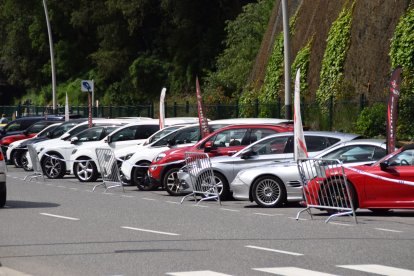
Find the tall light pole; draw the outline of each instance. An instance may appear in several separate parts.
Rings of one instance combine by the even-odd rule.
[[[290,120],[292,119],[291,96],[291,85],[290,78],[291,80],[290,74],[291,66],[290,57],[289,26],[289,22],[287,10],[287,5],[286,0],[282,0],[282,8],[283,22],[284,44],[284,55],[285,89],[285,118]]]
[[[54,57],[53,42],[51,30],[47,7],[46,0],[43,0],[43,4],[44,8],[46,21],[48,33],[51,62],[52,83],[52,96],[53,114],[57,113],[56,112],[56,79],[55,66]]]

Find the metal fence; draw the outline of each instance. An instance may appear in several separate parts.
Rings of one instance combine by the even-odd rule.
[[[45,181],[44,175],[43,172],[37,152],[33,145],[28,145],[27,147],[30,160],[33,171],[34,172],[29,175],[28,175],[23,179],[26,180],[27,180],[31,181],[32,179],[40,177]]]
[[[309,159],[298,160],[298,168],[301,179],[304,198],[306,202],[306,209],[301,211],[297,214],[297,219],[299,219],[300,214],[306,210],[312,217],[312,208],[319,209],[327,211],[330,215],[325,222],[329,222],[332,218],[340,216],[349,215],[354,218],[355,223],[357,223],[354,206],[355,196],[353,189],[348,182],[342,164],[339,160],[319,159]]]
[[[95,150],[97,157],[100,170],[103,182],[94,186],[93,191],[99,186],[105,186],[105,193],[109,189],[117,187],[122,187],[123,192],[125,192],[121,179],[116,157],[112,149],[104,148],[96,148]]]
[[[352,101],[348,100],[335,100],[331,98],[324,107],[314,101],[303,101],[301,105],[302,120],[304,124],[312,129],[325,130],[352,131],[360,113],[365,107],[370,106],[376,103],[386,103],[386,99],[380,99],[368,102],[362,94],[360,98]],[[218,119],[249,117],[254,117],[285,118],[285,109],[280,98],[274,103],[261,104],[258,100],[251,104],[205,104],[205,112],[208,118],[213,120]],[[101,106],[93,108],[93,116],[105,118],[124,117],[146,117],[157,118],[159,113],[159,107],[158,103],[148,103],[128,106]],[[9,118],[14,117],[31,116],[36,115],[41,116],[54,113],[50,106],[16,105],[18,106],[0,106],[0,112],[6,114]],[[166,117],[180,117],[197,116],[197,104],[188,102],[183,103],[171,102],[165,103],[165,113]],[[414,121],[414,106],[411,104],[400,105],[399,111],[401,120]],[[88,106],[70,106],[70,113],[82,117],[88,117]],[[64,114],[64,106],[60,106],[56,109],[58,114]]]

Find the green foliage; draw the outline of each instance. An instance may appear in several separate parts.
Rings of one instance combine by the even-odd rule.
[[[237,97],[242,92],[258,51],[267,26],[274,2],[273,0],[261,0],[256,3],[247,4],[243,8],[243,12],[238,15],[233,21],[227,21],[225,30],[227,34],[224,51],[218,56],[216,64],[216,71],[209,73],[206,82],[206,93],[214,95],[219,91],[227,97]]]
[[[391,39],[390,52],[391,65],[393,69],[400,65],[402,66],[402,78],[399,105],[399,115],[397,125],[397,135],[399,139],[403,139],[412,140],[414,137],[414,112],[413,108],[414,100],[414,49],[413,47],[414,43],[414,7],[412,4],[408,9],[405,14],[401,16],[396,28],[393,38]]]
[[[364,108],[359,115],[355,125],[355,131],[360,134],[366,137],[385,137],[386,131],[387,112],[387,108],[386,104],[382,103],[377,103],[369,107]]]
[[[301,94],[306,94],[308,86],[307,78],[308,74],[309,67],[310,61],[311,48],[312,46],[313,38],[308,41],[308,42],[304,47],[300,49],[296,56],[294,61],[291,66],[292,70],[291,74],[293,82],[295,81],[297,69],[301,68],[300,69],[301,74],[300,83],[300,90]]]
[[[263,103],[271,104],[266,108],[261,108],[259,116],[262,117],[271,117],[273,113],[273,106],[277,101],[281,85],[284,72],[284,41],[283,32],[280,32],[275,39],[273,50],[267,65],[264,83],[258,95],[259,103],[265,104]],[[295,31],[295,26],[297,15],[296,11],[295,15],[290,18],[289,23],[289,29],[290,35],[293,35]]]
[[[316,96],[321,108],[325,109],[327,102],[332,95],[336,99],[336,93],[334,89],[343,79],[343,68],[350,43],[352,16],[353,8],[355,4],[355,1],[350,8],[344,7],[335,21],[334,21],[328,34],[327,43],[323,59],[320,75],[320,86],[316,92]]]

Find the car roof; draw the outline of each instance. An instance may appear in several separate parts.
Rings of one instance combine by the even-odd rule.
[[[304,131],[303,133],[308,136],[326,136],[338,138],[342,140],[352,140],[361,138],[363,136],[356,134],[339,132],[335,131]],[[294,132],[282,132],[284,133],[279,133],[270,135],[265,137],[266,138],[264,139],[273,137],[290,135],[294,135]]]
[[[224,119],[214,120],[208,123],[219,124],[278,124],[289,123],[293,123],[293,121],[291,120],[275,118],[234,118],[230,119]]]

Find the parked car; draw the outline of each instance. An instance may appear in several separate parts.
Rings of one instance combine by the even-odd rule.
[[[289,202],[298,202],[303,200],[299,171],[296,162],[293,161],[289,162],[274,162],[274,164],[258,167],[251,168],[240,171],[230,185],[234,199],[243,200],[255,201],[260,207],[277,207]],[[336,144],[313,157],[315,158],[337,159],[342,161],[344,166],[367,165],[372,164],[386,155],[386,144],[384,140],[380,139],[359,139]]]
[[[354,209],[362,208],[370,210],[374,212],[383,213],[393,209],[414,209],[414,144],[410,144],[402,147],[397,151],[386,156],[371,166],[358,166],[344,169],[350,190],[353,205]],[[326,177],[322,178],[318,177],[313,180],[304,188],[304,192],[309,196],[309,189],[316,193],[323,193],[327,196],[332,196],[331,192],[324,192],[329,188],[332,183],[331,175],[326,170]],[[335,198],[335,200],[342,200],[347,201],[349,207],[350,205],[349,198]],[[318,204],[314,198],[309,198],[311,204]]]
[[[57,123],[53,122],[53,124],[49,125],[45,128],[39,132],[35,134],[35,136],[26,139],[18,140],[9,144],[9,145],[6,152],[6,160],[10,163],[8,164],[13,164],[17,167],[21,167],[21,158],[25,153],[27,150],[27,146],[23,146],[28,144],[30,140],[34,141],[37,139],[39,139],[47,136],[48,132],[52,131],[57,127],[62,124],[61,122]]]
[[[248,146],[239,152],[231,156],[222,156],[211,158],[211,164],[213,169],[216,182],[219,187],[220,198],[223,200],[231,198],[231,191],[229,183],[231,183],[238,172],[251,167],[266,165],[274,161],[282,161],[293,160],[294,156],[294,135],[291,131],[290,133],[280,133],[268,136]],[[304,134],[308,152],[310,156],[314,156],[325,149],[339,142],[349,141],[360,137],[359,135],[337,132],[317,131],[305,131]],[[180,181],[182,190],[191,190],[190,183],[191,183],[190,176],[187,172],[191,169],[184,166],[178,174]]]
[[[89,143],[101,140],[105,138],[109,134],[124,124],[120,123],[102,121],[99,125],[95,122],[96,126],[87,129],[68,137],[65,139],[46,147],[38,154],[41,166],[44,173],[48,178],[54,179],[61,178],[69,171],[73,164],[70,158],[71,152],[78,146],[84,143]],[[96,179],[99,176],[97,174],[92,176]],[[95,164],[91,164],[91,166],[95,166]],[[86,171],[88,168],[84,168]]]
[[[34,137],[38,133],[48,126],[55,123],[57,121],[38,121],[33,124],[27,128],[27,129],[22,132],[18,134],[6,136],[0,139],[0,143],[3,153],[6,153],[9,146],[13,142]],[[6,162],[9,162],[9,159],[7,159],[7,153],[6,156]]]
[[[7,137],[5,136],[20,134],[33,124],[37,122],[42,120],[59,121],[64,121],[64,117],[60,116],[51,115],[47,116],[24,117],[16,119],[10,122],[0,130],[0,138]]]
[[[220,129],[201,140],[194,145],[186,147],[171,149],[157,155],[153,160],[148,172],[153,185],[164,187],[170,195],[180,195],[183,193],[179,189],[179,182],[177,173],[184,164],[185,152],[189,151],[194,152],[206,152],[211,156],[232,155],[245,147],[258,140],[270,135],[281,132],[293,131],[293,124],[280,123],[282,124],[249,124],[228,126]]]
[[[7,194],[6,179],[6,165],[4,161],[3,153],[1,151],[0,153],[0,208],[2,208],[5,206]]]

